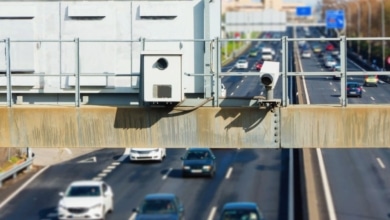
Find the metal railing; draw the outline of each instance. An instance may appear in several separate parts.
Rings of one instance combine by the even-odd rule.
[[[10,178],[11,177],[16,178],[17,174],[23,170],[25,169],[29,169],[32,165],[33,163],[33,159],[35,158],[29,157],[24,162],[17,165],[15,165],[10,169],[4,172],[0,172],[0,187],[2,187],[2,185],[3,181]]]
[[[81,106],[80,95],[81,91],[80,84],[80,76],[102,76],[125,77],[140,76],[140,74],[131,72],[122,74],[92,73],[82,73],[80,67],[82,64],[80,58],[80,43],[85,43],[89,42],[100,43],[108,42],[117,43],[136,43],[140,44],[140,49],[144,50],[148,42],[158,42],[162,43],[173,42],[177,42],[180,44],[183,42],[199,42],[204,43],[205,48],[210,46],[209,54],[205,54],[204,62],[209,62],[209,72],[197,73],[190,73],[184,72],[183,75],[188,76],[209,78],[213,82],[217,82],[217,84],[213,83],[204,86],[209,86],[213,94],[219,94],[213,92],[219,87],[218,83],[218,79],[225,76],[259,76],[259,72],[231,72],[227,73],[221,71],[221,59],[222,49],[221,44],[224,43],[237,41],[252,42],[282,42],[282,47],[281,70],[280,74],[282,81],[282,106],[288,106],[288,76],[315,75],[333,76],[336,73],[332,71],[325,71],[320,73],[316,72],[295,72],[289,71],[289,66],[286,54],[288,54],[288,45],[290,42],[305,41],[334,41],[339,42],[341,71],[338,73],[341,77],[341,94],[340,103],[342,107],[347,105],[345,92],[346,78],[350,75],[390,75],[390,71],[360,71],[348,72],[346,68],[347,50],[347,42],[352,41],[364,40],[379,41],[385,41],[390,40],[390,37],[383,38],[381,37],[371,37],[349,38],[343,36],[336,38],[295,38],[283,37],[279,39],[273,38],[243,39],[223,39],[219,38],[211,39],[171,39],[161,40],[141,38],[137,40],[81,40],[77,38],[73,40],[16,40],[6,39],[2,41],[5,43],[6,73],[5,71],[6,85],[5,90],[6,92],[7,106],[12,107],[13,103],[12,96],[13,92],[12,79],[14,76],[23,77],[65,77],[63,76],[75,77],[75,81],[74,90],[70,89],[65,92],[74,92],[74,102],[76,107]],[[48,42],[61,42],[74,43],[75,47],[75,73],[61,73],[56,75],[40,73],[24,74],[12,73],[11,66],[11,44],[22,42]],[[133,55],[133,50],[129,52]]]

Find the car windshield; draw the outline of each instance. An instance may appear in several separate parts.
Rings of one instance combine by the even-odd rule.
[[[191,151],[189,152],[188,152],[185,158],[187,160],[194,160],[209,159],[211,158],[209,152],[205,151]]]
[[[220,220],[260,220],[258,215],[255,211],[251,210],[225,210],[222,214]]]
[[[171,213],[175,213],[177,212],[176,208],[171,200],[157,199],[153,199],[155,200],[145,200],[142,205],[140,211],[140,213],[145,214],[161,214],[165,213],[166,214]]]
[[[242,60],[238,60],[238,63],[246,63],[248,61],[244,60],[240,59]]]
[[[72,186],[68,191],[66,195],[66,196],[71,197],[78,197],[95,196],[100,196],[101,192],[100,191],[99,186]]]
[[[348,84],[347,87],[350,88],[357,88],[361,86],[358,84]]]

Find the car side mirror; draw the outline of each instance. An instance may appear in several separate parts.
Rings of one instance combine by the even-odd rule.
[[[64,196],[64,192],[59,192],[59,196],[63,197]]]
[[[133,208],[132,212],[133,211],[134,212],[138,212],[139,211],[138,208]]]
[[[180,157],[181,160],[185,160],[184,159],[183,155],[182,157]]]

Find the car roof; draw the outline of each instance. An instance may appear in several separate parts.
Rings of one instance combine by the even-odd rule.
[[[70,184],[72,186],[98,186],[102,184],[102,181],[92,180],[82,180],[78,181],[75,181]]]
[[[148,194],[145,196],[145,200],[164,199],[174,199],[176,197],[175,194],[171,193],[154,193],[152,194]]]
[[[257,204],[253,202],[228,202],[230,203],[226,203],[223,207],[223,209],[254,209],[258,208]]]
[[[356,82],[348,82],[345,84],[350,85],[348,84],[353,85],[357,84],[360,85],[360,83]]]

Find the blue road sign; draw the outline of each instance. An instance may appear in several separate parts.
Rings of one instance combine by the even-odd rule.
[[[345,18],[344,14],[344,10],[327,10],[326,13],[326,28],[329,29],[333,28],[338,29],[343,29],[344,27],[344,22]]]
[[[306,6],[302,7],[296,7],[296,15],[299,16],[310,16],[311,14],[311,7],[309,6]]]

